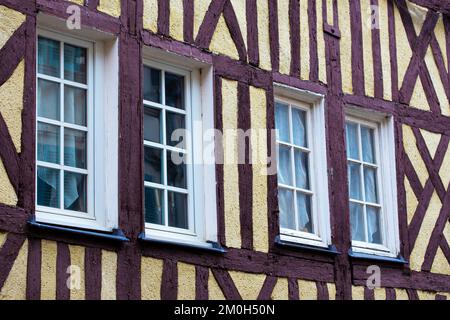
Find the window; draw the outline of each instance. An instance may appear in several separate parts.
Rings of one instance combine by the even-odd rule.
[[[103,191],[107,181],[113,182],[114,171],[106,180],[106,170],[115,168],[113,159],[118,159],[113,147],[106,150],[103,144],[117,136],[117,123],[109,123],[108,133],[113,137],[106,137],[103,121],[109,118],[113,108],[103,108],[100,74],[104,57],[102,43],[87,41],[40,29],[37,41],[37,72],[36,175],[36,218],[41,222],[108,231],[117,226],[117,220],[112,214],[117,211],[115,204],[105,204],[107,196],[118,196],[114,186],[108,186],[108,193]],[[110,164],[103,162],[108,156]],[[105,215],[108,210],[110,215]]]
[[[321,98],[311,100],[310,96],[298,93],[294,93],[289,97],[278,95],[275,104],[275,114],[277,134],[278,164],[278,193],[280,216],[280,228],[282,240],[300,242],[305,244],[325,247],[329,245],[329,219],[326,156],[326,144],[324,130],[324,110]]]
[[[354,250],[374,254],[394,256],[398,254],[398,235],[396,202],[395,197],[396,193],[395,184],[395,162],[392,120],[361,114],[353,112],[348,113],[346,120],[346,146],[348,162],[349,203],[352,241]]]
[[[144,67],[144,82],[143,86],[144,100],[144,185],[146,236],[170,241],[178,241],[203,245],[207,241],[216,241],[215,192],[215,173],[202,162],[203,144],[202,134],[204,129],[213,128],[212,106],[203,104],[210,101],[205,97],[201,98],[202,90],[212,92],[212,75],[205,71],[202,77],[199,71],[158,62],[146,59]],[[204,196],[204,185],[209,189],[208,193],[214,202],[208,201]],[[200,130],[194,130],[194,123],[200,124]]]

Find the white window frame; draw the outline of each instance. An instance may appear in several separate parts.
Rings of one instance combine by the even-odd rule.
[[[280,227],[280,239],[283,241],[296,243],[313,246],[328,248],[331,244],[331,235],[329,205],[328,180],[325,123],[325,107],[323,95],[290,87],[282,84],[274,83],[275,101],[279,101],[293,106],[306,112],[308,149],[309,155],[309,169],[310,187],[312,195],[311,204],[314,234],[309,233],[296,230],[285,229]],[[278,184],[279,187],[295,190],[299,189]],[[277,146],[280,143],[277,139]],[[290,145],[282,142],[283,145]],[[297,210],[296,206],[293,207]]]
[[[209,144],[207,151],[205,143],[213,143],[213,139],[209,141],[204,140],[204,133],[208,130],[214,129],[213,84],[213,71],[210,65],[172,55],[153,48],[144,47],[144,66],[185,76],[186,81],[185,100],[186,129],[191,132],[191,136],[186,143],[187,154],[192,164],[186,164],[187,175],[189,231],[177,228],[149,223],[145,223],[145,237],[169,242],[186,244],[203,247],[210,248],[217,242],[216,184],[215,167],[215,161],[209,162],[204,162],[204,153],[211,151]],[[144,106],[183,113],[179,109],[173,108],[149,101],[144,100]],[[143,141],[144,146],[161,148],[162,144],[147,141]],[[163,190],[160,185],[144,181],[144,186],[155,188]],[[167,168],[165,157],[162,157],[164,179],[166,179]],[[179,151],[179,149],[165,145],[165,150]],[[179,191],[175,187],[164,187],[168,190]],[[164,81],[162,81],[162,95],[165,94]],[[204,196],[207,189],[208,196]],[[167,207],[164,212],[167,216]],[[162,128],[164,135],[166,129]]]
[[[110,232],[118,227],[118,101],[118,39],[109,38],[104,41],[81,37],[80,32],[76,35],[63,32],[65,23],[57,26],[52,25],[52,31],[44,26],[38,28],[36,39],[36,44],[40,36],[61,42],[61,54],[63,58],[63,42],[87,49],[88,60],[87,67],[87,82],[85,86],[62,79],[40,74],[36,63],[36,78],[57,82],[87,89],[87,169],[81,171],[88,174],[87,191],[88,213],[83,213],[62,209],[64,196],[60,189],[60,209],[53,208],[37,205],[37,196],[35,217],[38,222],[99,231]],[[60,116],[63,121],[54,121],[36,116],[36,123],[41,122],[77,129],[82,129],[78,126],[65,123],[63,110]],[[36,150],[36,167],[42,165],[49,168],[64,169],[64,165],[56,165],[37,161],[37,147]],[[64,89],[61,84],[61,109],[64,110]],[[61,149],[64,142],[64,137],[60,132]],[[64,62],[61,57],[61,72],[64,72]],[[46,17],[39,16],[41,21],[46,22]],[[36,126],[35,139],[37,146],[37,128]],[[60,188],[63,182],[63,177],[60,177]],[[69,168],[71,172],[79,171],[73,168]],[[37,174],[35,191],[37,195]]]
[[[382,245],[352,240],[352,250],[355,252],[390,257],[398,257],[400,245],[398,218],[397,185],[395,149],[395,139],[394,122],[393,117],[377,112],[365,110],[351,106],[346,109],[346,122],[356,123],[374,129],[375,156],[377,169],[377,188],[380,206],[381,216]],[[350,200],[362,204],[366,204],[369,202]],[[364,181],[361,187],[364,193]],[[362,148],[361,142],[359,141],[359,148]],[[347,164],[349,159],[347,155]]]

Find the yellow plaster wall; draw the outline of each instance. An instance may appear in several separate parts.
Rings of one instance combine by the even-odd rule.
[[[428,172],[425,164],[421,156],[416,144],[416,140],[413,132],[411,127],[404,125],[403,128],[403,138],[405,151],[412,163],[423,187],[428,179]]]
[[[275,286],[271,295],[271,299],[274,300],[288,300],[289,298],[288,283],[288,279],[286,278],[278,278],[277,282]]]
[[[99,3],[97,10],[98,8],[98,10],[114,17],[119,17],[121,13],[121,1],[119,0],[100,0]]]
[[[177,263],[178,273],[178,300],[195,300],[196,292],[196,270],[194,265],[187,264],[183,263]]]
[[[14,206],[17,204],[18,200],[16,193],[10,181],[3,163],[1,159],[0,160],[0,203],[12,206]]]
[[[183,41],[184,37],[183,26],[184,26],[183,17],[183,0],[170,0],[170,36],[177,40],[182,41]]]
[[[410,224],[413,218],[416,211],[418,205],[418,201],[414,193],[410,184],[409,180],[405,177],[404,182],[406,194],[407,215],[408,226]]]
[[[262,1],[257,2],[257,6],[258,38],[259,54],[260,64],[260,68],[267,70],[271,69],[270,47],[269,24],[268,1]]]
[[[391,67],[390,57],[389,42],[389,35],[388,12],[387,1],[379,1],[379,15],[380,37],[380,46],[382,66],[383,81],[384,97],[385,100],[392,100],[392,90]]]
[[[84,259],[85,255],[85,249],[84,247],[69,245],[70,256],[71,266],[76,267],[79,272],[80,279],[79,288],[71,288],[70,293],[70,300],[85,300],[85,267],[84,269],[85,263]]]
[[[84,0],[69,0],[69,1],[79,5],[82,6],[84,5]]]
[[[222,54],[226,55],[234,59],[239,59],[239,55],[234,42],[232,38],[227,25],[222,14],[220,17],[213,36],[210,45],[210,50],[215,53]]]
[[[309,24],[308,5],[308,1],[300,1],[300,46],[301,68],[301,78],[305,80],[309,79],[310,69],[310,49]]]
[[[241,272],[231,271],[229,273],[233,281],[241,296],[245,300],[255,300],[257,299],[265,280],[266,276],[263,274],[254,274]]]
[[[350,9],[350,5],[349,1],[339,2],[339,11],[338,9],[341,38],[340,42],[341,62],[341,67],[342,81],[343,91],[346,93],[353,94],[352,75],[352,50]]]
[[[374,291],[374,299],[377,300],[386,300],[386,289],[382,288],[375,288]]]
[[[214,276],[212,272],[210,270],[208,280],[208,299],[211,300],[226,300],[226,299],[221,289]]]
[[[238,21],[239,26],[244,42],[246,45],[246,47],[248,47],[247,40],[247,28],[246,7],[246,1],[238,0],[231,0],[232,5]]]
[[[162,298],[160,292],[162,277],[163,261],[158,259],[147,257],[142,257],[141,262],[141,294],[142,300],[158,300]]]
[[[358,286],[352,286],[352,300],[364,300],[364,287]]]
[[[25,20],[25,15],[19,12],[0,5],[0,50],[12,35],[20,26]]]
[[[289,0],[278,0],[278,17],[279,39],[280,43],[279,48],[279,69],[280,73],[285,74],[290,74],[291,54],[290,32],[289,11]]]
[[[431,47],[429,47],[426,54],[425,58],[425,62],[427,67],[430,74],[432,84],[435,91],[437,95],[439,103],[441,107],[442,113],[443,115],[450,116],[450,108],[445,89],[438,70],[433,53],[432,52]]]
[[[41,259],[41,300],[56,300],[56,268],[57,250],[57,246],[56,242],[46,240],[42,240],[41,245],[42,256]]]
[[[439,172],[439,174],[444,184],[448,183],[450,180],[450,166],[445,164],[449,164],[450,162],[450,148],[448,148],[444,158],[443,164],[440,169]]]
[[[199,29],[204,19],[206,13],[208,9],[211,2],[211,0],[193,0],[194,2],[194,39],[197,37]]]
[[[28,246],[28,241],[26,240],[22,246],[15,261],[11,270],[3,286],[0,291],[0,300],[26,300],[26,288],[27,268]],[[0,243],[1,245],[1,238]]]
[[[316,1],[317,23],[317,47],[318,51],[319,79],[321,82],[326,83],[327,81],[327,67],[325,55],[325,43],[323,27],[322,1]]]
[[[300,300],[317,300],[317,287],[316,282],[303,280],[298,280],[299,294]]]
[[[365,91],[367,96],[374,97],[374,71],[372,41],[372,36],[371,13],[371,0],[361,0],[361,8],[362,28],[363,50],[364,72]]]
[[[327,283],[327,287],[329,295],[329,300],[335,300],[336,298],[336,287],[334,283]]]
[[[420,129],[421,133],[424,139],[428,149],[432,158],[434,158],[435,155],[442,136],[439,134],[434,133],[424,130]]]
[[[5,242],[7,237],[7,233],[3,232],[0,232],[0,249],[2,248]]]
[[[101,292],[101,300],[116,300],[116,283],[117,261],[117,253],[110,251],[102,250],[102,269]]]
[[[404,289],[395,289],[396,296],[396,300],[409,300],[409,297],[406,290]]]
[[[157,31],[158,8],[158,0],[144,0],[143,3],[143,25],[144,29],[150,30],[152,32],[156,33]]]

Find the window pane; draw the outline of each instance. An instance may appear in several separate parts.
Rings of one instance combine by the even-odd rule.
[[[307,147],[307,139],[306,116],[306,112],[302,110],[300,110],[296,108],[292,108],[292,118],[293,134],[294,144],[298,146],[305,147]]]
[[[37,160],[42,161],[60,164],[60,127],[52,125],[42,123],[38,123],[38,136],[37,155]]]
[[[165,105],[181,109],[185,109],[185,103],[184,92],[185,88],[184,81],[184,76],[177,75],[167,72],[165,74],[165,88],[166,100]]]
[[[305,189],[309,189],[309,179],[308,158],[308,154],[304,152],[299,151],[295,151],[295,166],[296,184],[297,188]]]
[[[161,110],[145,107],[144,110],[144,139],[151,142],[162,143],[161,134]]]
[[[175,146],[182,149],[186,148],[184,139],[183,138],[185,132],[177,129],[185,129],[185,115],[176,114],[171,112],[166,112],[166,139],[167,144],[171,146]],[[175,132],[173,131],[178,130]]]
[[[81,212],[87,212],[87,176],[83,174],[73,173],[65,171],[64,174],[64,209]]]
[[[171,152],[167,152],[167,181],[168,185],[175,187],[182,188],[187,188],[186,176],[186,172],[185,155],[181,153]]]
[[[144,67],[144,81],[143,85],[144,99],[148,101],[156,102],[157,103],[161,103],[161,71],[148,67]]]
[[[298,192],[297,193],[297,207],[299,226],[299,231],[301,231],[309,233],[313,233],[313,222],[311,216],[311,197],[302,193]]]
[[[371,243],[378,244],[382,244],[382,238],[380,224],[380,218],[379,209],[374,207],[367,206],[367,213],[368,241]]]
[[[365,230],[364,221],[364,213],[363,206],[355,203],[350,202],[350,215],[352,235],[352,240],[361,241],[365,242],[365,233],[364,228]]]
[[[173,192],[168,192],[168,212],[169,226],[184,229],[189,229],[188,219],[187,210],[188,212],[187,201],[187,195]]]
[[[152,188],[145,188],[145,222],[154,224],[163,225],[165,224],[164,218],[164,191]]]
[[[46,80],[38,79],[38,85],[37,102],[38,110],[37,112],[39,117],[42,117],[55,120],[60,120],[60,84]]]
[[[351,123],[347,123],[346,126],[346,137],[347,157],[349,158],[358,160],[360,159],[359,154],[358,130],[358,125]]]
[[[363,200],[362,197],[361,185],[360,166],[359,164],[351,163],[349,163],[348,168],[349,190],[351,200],[352,199],[359,200]]]
[[[144,154],[144,175],[145,181],[156,183],[162,183],[162,151],[158,149],[153,148],[145,147]]]
[[[288,106],[280,103],[276,103],[275,113],[276,123],[276,128],[278,131],[278,140],[285,142],[290,142],[289,121],[289,111]]]
[[[279,183],[286,185],[293,186],[292,176],[291,153],[291,149],[283,146],[279,146],[279,151],[278,172],[278,179]]]
[[[60,208],[60,194],[59,196],[60,188],[60,171],[41,167],[38,167],[37,172],[37,205],[42,206],[56,208]]]
[[[365,197],[367,202],[376,203],[378,203],[377,187],[376,178],[376,170],[372,168],[366,167],[364,169]]]
[[[60,42],[42,37],[38,37],[38,72],[43,74],[60,78]]]
[[[284,228],[294,230],[296,229],[295,216],[294,201],[293,192],[286,189],[279,188],[278,192],[278,196],[280,212],[280,224],[281,228]]]
[[[361,127],[361,136],[363,159],[366,162],[371,163],[375,163],[374,141],[374,133],[373,129],[367,128],[365,127]]]
[[[82,126],[87,126],[87,97],[86,90],[73,87],[69,86],[64,86],[64,122],[70,123]]]
[[[67,44],[64,44],[64,79],[85,84],[87,83],[87,49]]]
[[[85,169],[87,168],[87,136],[86,132],[65,128],[64,131],[64,164],[67,166]]]

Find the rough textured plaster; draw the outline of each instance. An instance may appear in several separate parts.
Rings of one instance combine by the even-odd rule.
[[[210,48],[209,48],[212,52],[226,55],[237,60],[239,59],[239,55],[224,18],[222,14],[219,20],[211,41]]]
[[[300,36],[301,40],[300,42],[301,48],[300,46],[301,66],[301,78],[305,80],[309,79],[310,69],[310,49],[309,26],[308,5],[308,1],[300,1]]]
[[[450,265],[440,247],[438,249],[432,265],[431,272],[434,273],[441,274],[450,275]]]
[[[42,240],[41,245],[42,250],[41,275],[41,300],[56,300],[56,266],[57,250],[57,246],[56,242],[44,240]]]
[[[141,292],[142,300],[158,300],[162,298],[160,292],[162,277],[163,261],[158,259],[150,258],[146,257],[142,257],[141,264]]]
[[[279,59],[280,63],[279,68],[280,73],[285,74],[290,74],[291,54],[290,32],[289,11],[289,0],[278,0],[278,16],[279,38],[280,47],[279,45],[280,56]]]
[[[375,288],[374,291],[374,296],[375,300],[386,300],[386,290],[383,288]]]
[[[441,138],[440,134],[433,133],[422,129],[420,129],[422,135],[424,139],[431,156],[434,158],[437,149]]]
[[[170,36],[177,40],[182,41],[183,41],[184,37],[183,26],[184,26],[183,19],[183,0],[170,0]]]
[[[325,21],[330,25],[334,25],[334,19],[333,4],[333,0],[326,0],[327,7],[325,8],[327,9],[326,16],[327,14]]]
[[[396,295],[396,300],[409,300],[409,298],[406,290],[404,289],[395,289]]]
[[[435,28],[435,32],[436,38],[439,44],[441,51],[443,55],[444,64],[448,71],[449,66],[448,65],[447,51],[446,48],[446,40],[445,29],[443,21],[443,17],[441,14]]]
[[[352,286],[352,300],[364,300],[364,287],[360,286]]]
[[[300,300],[317,300],[317,287],[315,282],[311,281],[299,280],[298,283]]]
[[[101,300],[116,300],[116,282],[117,260],[117,253],[113,252],[102,250],[102,259],[101,263],[102,267],[101,295]]]
[[[82,6],[84,5],[84,0],[69,0],[69,1],[79,5]]]
[[[411,187],[409,180],[405,177],[404,181],[406,194],[407,213],[407,217],[408,225],[410,224],[413,218],[416,211],[418,205],[418,201]]]
[[[259,133],[251,136],[253,168],[253,194],[258,196],[253,196],[252,214],[253,212],[253,244],[256,251],[268,252],[268,201],[267,197],[268,193],[267,178],[267,134],[266,125],[267,121],[266,116],[266,92],[262,89],[250,87],[251,115],[251,128]]]
[[[239,177],[237,163],[237,138],[236,134],[237,124],[238,105],[237,96],[237,82],[224,79],[222,88],[223,114],[224,144],[224,155],[225,163],[223,167],[224,173],[224,198],[225,228],[226,246],[239,248],[241,247],[240,224],[239,188]]]
[[[335,300],[336,298],[336,287],[334,283],[327,283],[327,287],[329,294],[329,300]]]
[[[232,5],[234,9],[238,22],[244,42],[247,48],[247,28],[246,7],[246,1],[238,0],[231,0]]]
[[[1,159],[0,160],[0,203],[12,206],[16,206],[18,201],[18,199],[14,189],[10,181],[3,163]]]
[[[288,300],[289,298],[288,283],[288,279],[286,278],[278,278],[277,282],[275,286],[271,295],[271,299],[274,300]]]
[[[203,22],[206,13],[211,2],[211,0],[193,0],[194,2],[194,37],[195,39],[197,35],[202,22]]]
[[[399,11],[395,5],[394,8],[395,24],[396,46],[397,50],[398,54],[397,53],[398,75],[398,84],[399,88],[401,88],[405,74],[412,56],[412,52],[407,38],[406,33]]]
[[[0,300],[26,300],[26,286],[27,268],[28,246],[28,241],[26,240],[22,246],[10,272],[9,275],[0,291]],[[0,241],[1,244],[1,238]]]
[[[417,34],[419,34],[425,21],[426,15],[428,10],[425,8],[417,5],[409,1],[406,1],[406,3],[412,19],[416,33]]]
[[[266,277],[264,274],[254,274],[234,271],[230,271],[229,273],[242,298],[245,300],[256,300],[263,285],[264,281]]]
[[[418,295],[420,300],[435,300],[436,294],[435,292],[431,292],[425,291],[417,290]]]
[[[420,154],[416,144],[416,140],[413,132],[410,126],[403,125],[403,136],[404,146],[405,150],[413,165],[421,183],[423,187],[428,179],[428,172],[426,168],[425,164]]]
[[[341,37],[340,43],[341,57],[341,67],[342,79],[343,91],[346,93],[353,94],[352,75],[352,47],[351,30],[350,7],[349,1],[345,1],[343,2],[339,2],[339,12],[338,10],[340,27]]]
[[[371,5],[370,0],[362,0],[361,3],[362,32],[363,48],[364,76],[366,95],[372,97],[375,95],[374,82],[374,70],[373,59],[372,36],[371,13]]]
[[[442,204],[436,192],[434,192],[427,210],[416,241],[413,249],[411,253],[410,260],[411,269],[416,271],[420,271],[423,263],[428,244],[429,244],[430,237],[435,225],[442,207]]]
[[[389,44],[389,33],[388,16],[388,12],[387,1],[383,0],[379,2],[379,14],[380,36],[380,46],[382,66],[383,82],[384,95],[384,99],[388,100],[392,100],[392,90],[391,67],[390,55]]]
[[[327,67],[325,55],[325,43],[323,27],[322,5],[322,1],[316,1],[317,19],[317,46],[318,50],[319,80],[324,83],[328,82],[327,81],[327,73],[326,75]]]
[[[270,49],[269,22],[268,2],[266,1],[261,1],[257,3],[258,41],[260,62],[260,68],[267,70],[271,70]]]
[[[183,263],[177,263],[178,273],[178,300],[195,300],[196,294],[196,270],[194,265],[187,264]]]
[[[443,164],[440,169],[439,174],[444,184],[444,185],[448,185],[448,184],[450,181],[450,165],[447,164],[450,164],[450,148],[448,148],[445,155],[444,159]]]
[[[80,280],[80,284],[79,288],[71,288],[70,293],[70,300],[85,300],[85,272],[84,268],[85,264],[84,258],[85,256],[85,248],[83,247],[70,245],[69,247],[71,262],[71,266],[77,267],[77,270],[81,271],[79,272]]]
[[[416,81],[413,93],[411,98],[410,105],[411,106],[425,111],[429,111],[430,107],[426,98],[425,92],[421,80],[419,76]]]
[[[0,50],[11,36],[20,26],[25,20],[25,15],[19,12],[0,5]]]
[[[24,76],[24,61],[22,60],[12,75],[0,88],[0,111],[6,123],[15,146],[18,153],[20,153],[21,149],[22,120],[21,115],[23,107],[23,98]]]
[[[425,58],[425,62],[427,66],[430,73],[432,83],[437,95],[442,112],[442,114],[446,116],[450,116],[450,109],[449,102],[447,98],[446,91],[442,82],[437,65],[436,64],[434,56],[432,52],[431,47],[429,47],[426,54]]]
[[[115,17],[119,17],[121,13],[121,5],[120,0],[100,0],[99,3],[97,10],[98,8],[98,10],[107,14]]]
[[[143,23],[143,28],[151,31],[155,33],[157,32],[158,7],[158,0],[144,0]]]
[[[210,270],[208,280],[208,288],[209,300],[226,300],[224,295],[215,278],[212,272]]]

